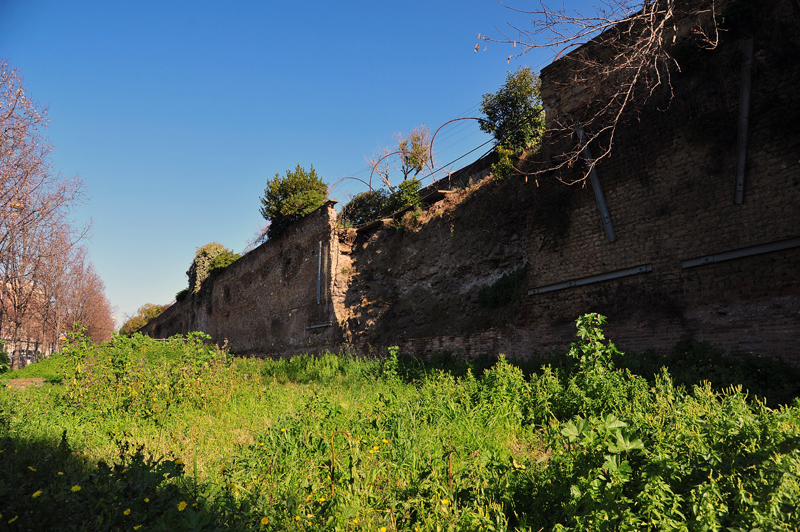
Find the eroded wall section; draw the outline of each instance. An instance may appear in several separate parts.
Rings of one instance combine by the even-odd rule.
[[[339,255],[338,240],[333,238],[336,214],[331,201],[277,239],[268,241],[205,282],[203,288],[195,296],[174,304],[141,331],[154,337],[162,338],[194,331],[203,331],[219,343],[227,341],[232,352],[241,355],[286,355],[316,351],[338,345],[340,334],[333,312],[332,273]]]

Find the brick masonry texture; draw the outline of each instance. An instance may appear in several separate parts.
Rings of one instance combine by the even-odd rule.
[[[204,332],[221,344],[227,341],[232,352],[244,355],[289,355],[316,351],[334,347],[340,336],[333,315],[331,269],[338,255],[338,240],[333,238],[336,215],[331,202],[309,215],[280,238],[268,241],[244,256],[214,277],[207,279],[197,296],[175,303],[143,328],[142,332],[158,338],[198,331]],[[319,303],[317,299],[317,276],[321,276]],[[322,258],[320,262],[320,241],[322,245]],[[331,326],[313,327],[330,323]]]
[[[560,186],[553,176],[495,182],[485,178],[427,208],[419,223],[398,231],[391,221],[362,232],[335,229],[335,212],[329,203],[283,237],[266,243],[211,280],[205,297],[176,304],[146,327],[146,332],[161,337],[198,329],[228,342],[235,354],[286,355],[345,346],[383,356],[390,345],[425,356],[438,351],[458,352],[469,358],[485,353],[524,357],[565,349],[575,338],[575,318],[590,311],[609,316],[605,334],[624,351],[651,349],[668,355],[678,341],[689,336],[717,345],[733,355],[751,352],[800,364],[800,246],[683,269],[684,260],[800,237],[800,54],[795,43],[800,31],[787,2],[768,2],[772,14],[764,18],[769,38],[756,34],[745,183],[744,204],[733,203],[741,56],[736,40],[728,40],[675,75],[673,101],[657,100],[634,119],[626,119],[617,134],[612,155],[597,166],[618,240],[608,243],[591,186]],[[569,55],[542,70],[542,94],[549,118],[567,114],[586,97],[586,88],[569,86]],[[503,309],[488,309],[479,304],[480,289],[527,263],[528,271],[520,298]],[[649,264],[649,272],[530,296],[530,289],[624,269]],[[322,302],[316,300],[319,241],[323,242]],[[333,326],[306,330],[307,326],[328,322]],[[543,156],[555,154],[555,147],[544,147]]]

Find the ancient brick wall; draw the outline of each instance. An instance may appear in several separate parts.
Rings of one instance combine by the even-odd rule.
[[[208,334],[219,344],[227,340],[232,352],[243,355],[288,355],[315,351],[338,345],[341,336],[333,312],[332,273],[339,255],[338,240],[333,238],[336,217],[333,202],[329,202],[278,238],[266,242],[206,281],[198,294],[171,306],[160,316],[149,323],[142,331],[158,339],[199,330]]]
[[[716,344],[732,354],[753,352],[800,362],[797,340],[800,336],[800,130],[800,55],[795,41],[800,32],[787,3],[772,3],[763,29],[756,33],[745,182],[744,203],[734,203],[736,144],[742,57],[737,40],[724,40],[716,51],[703,53],[673,78],[674,99],[656,96],[645,111],[620,125],[611,156],[597,167],[617,236],[615,243],[608,241],[591,185],[575,187],[559,200],[566,204],[568,230],[555,240],[529,215],[524,235],[530,268],[525,291],[643,266],[643,273],[558,290],[521,296],[515,320],[505,326],[475,331],[471,334],[434,335],[394,341],[403,349],[423,354],[448,349],[472,356],[485,352],[524,356],[562,348],[575,339],[574,318],[589,311],[608,315],[607,335],[625,350],[655,349],[666,355],[678,341],[688,336]],[[585,87],[570,87],[568,58],[542,70],[542,92],[550,120],[568,114],[590,96]],[[683,261],[776,243],[790,247],[687,268]],[[564,180],[580,177],[582,169],[573,168]],[[592,93],[604,92],[602,83],[591,88]],[[519,190],[533,186],[532,179]]]
[[[800,29],[786,3],[769,2],[772,10],[756,36],[743,204],[734,203],[736,142],[742,57],[735,39],[724,40],[719,49],[694,57],[673,79],[674,99],[656,98],[638,115],[623,118],[611,156],[596,166],[618,240],[608,241],[591,185],[566,187],[553,174],[499,181],[458,178],[462,186],[419,214],[358,231],[337,229],[331,204],[316,212],[283,237],[260,246],[211,280],[203,296],[176,304],[146,327],[150,334],[161,337],[200,329],[220,341],[227,338],[234,353],[283,356],[342,345],[383,354],[391,344],[419,354],[453,350],[467,357],[485,353],[523,357],[565,348],[575,337],[575,318],[590,311],[608,315],[607,335],[624,350],[654,349],[665,354],[687,335],[713,343],[733,354],[750,352],[800,361],[800,197],[800,38]],[[586,96],[580,87],[562,91],[570,85],[566,60],[542,70],[543,94],[551,120],[554,112],[566,114]],[[527,263],[523,292],[513,303],[497,308],[484,306],[479,297],[483,288]],[[316,299],[320,241],[323,245],[321,297]],[[631,270],[630,275],[581,284],[582,280]],[[577,284],[550,291],[536,290],[571,281]],[[561,178],[581,177],[583,169],[573,168]],[[691,260],[714,257],[697,266]]]

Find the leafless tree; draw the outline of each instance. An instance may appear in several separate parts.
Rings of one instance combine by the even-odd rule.
[[[393,189],[389,178],[390,174],[389,163],[389,157],[391,153],[388,147],[383,147],[379,146],[372,154],[371,156],[365,158],[367,165],[371,171],[371,175],[377,174],[383,186],[390,190]]]
[[[666,106],[673,96],[672,73],[680,67],[673,54],[676,44],[692,41],[692,45],[713,49],[719,43],[716,21],[720,0],[603,0],[591,14],[579,13],[565,8],[553,9],[541,2],[534,9],[524,10],[506,6],[515,12],[532,17],[528,28],[509,23],[507,29],[497,29],[499,36],[478,35],[484,41],[508,44],[520,50],[509,56],[509,60],[537,49],[550,49],[559,55],[569,52],[560,60],[563,64],[555,95],[543,95],[547,112],[547,136],[550,143],[561,146],[570,145],[553,162],[551,170],[573,165],[584,160],[583,149],[575,134],[579,126],[585,133],[583,144],[590,146],[594,157],[590,167],[609,155],[612,151],[616,129],[624,115],[645,105],[659,92],[666,94]]]
[[[59,325],[74,321],[84,321],[94,338],[105,339],[113,328],[110,306],[104,295],[104,286],[86,257],[86,250],[77,246],[86,235],[88,227],[77,229],[68,217],[71,208],[82,201],[83,187],[79,177],[66,178],[52,170],[49,157],[53,147],[42,133],[47,124],[46,109],[40,108],[26,96],[21,75],[4,60],[0,60],[0,334],[17,345],[15,349],[46,351],[53,343]],[[18,356],[14,363],[19,366]]]

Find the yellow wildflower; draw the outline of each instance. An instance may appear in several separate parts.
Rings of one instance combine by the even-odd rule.
[[[130,515],[131,511],[131,509],[130,508],[126,509],[123,513],[125,515]]]
[[[450,500],[446,499],[442,499],[442,504],[446,506],[450,504]]]
[[[178,511],[184,511],[187,506],[187,504],[184,500],[177,505]]]
[[[388,444],[388,440],[384,439],[381,441],[385,444]]]
[[[144,498],[144,502],[147,503],[151,502],[150,501],[150,499],[148,498]]]
[[[300,521],[301,519],[301,517],[300,516],[296,516],[295,519],[296,521]]]
[[[133,529],[136,530],[137,530],[143,526],[141,525],[136,525],[138,526],[134,526]]]
[[[28,466],[28,469],[34,472],[36,472],[36,469],[30,466]]]
[[[269,519],[267,517],[263,517],[261,520],[261,524],[263,525],[267,525],[269,523]]]
[[[71,489],[72,492],[77,492],[81,490],[81,486],[78,485],[74,485]]]
[[[179,458],[174,461],[175,465],[182,465],[185,463]]]
[[[360,522],[359,521],[357,518],[353,520],[353,524],[356,525]]]
[[[325,502],[326,499],[324,497],[320,497],[322,498],[319,498],[319,502]]]
[[[56,475],[63,476],[64,473],[60,471],[56,473],[58,474]]]
[[[387,528],[385,527],[381,527],[380,530],[380,532],[386,532]]]
[[[379,449],[379,446],[375,446],[372,448],[376,451],[380,450]]]
[[[42,490],[39,490],[34,493],[33,492],[32,498],[36,498],[40,496],[42,494]]]
[[[282,433],[285,433],[286,431],[285,427],[284,429],[283,427],[281,430]]]

